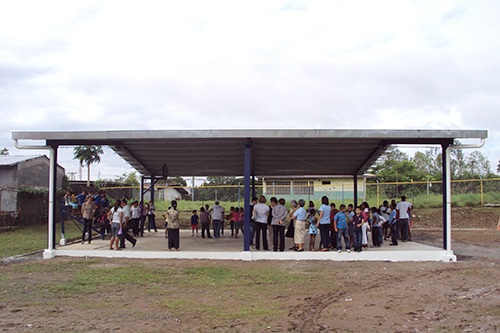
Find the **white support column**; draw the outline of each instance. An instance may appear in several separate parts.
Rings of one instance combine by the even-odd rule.
[[[14,141],[14,145],[17,149],[40,150],[50,150],[50,159],[49,190],[48,197],[49,203],[48,210],[48,248],[44,251],[43,256],[44,259],[49,259],[55,257],[53,236],[54,230],[54,218],[55,220],[54,211],[54,198],[56,179],[55,180],[56,172],[56,153],[53,147],[48,145],[44,146],[21,146],[16,138]]]
[[[54,211],[54,205],[53,196],[55,189],[55,181],[54,176],[55,172],[55,152],[53,148],[50,148],[50,160],[49,183],[49,188],[48,199],[49,203],[48,208],[48,248],[44,251],[43,256],[44,259],[49,259],[55,257],[54,248],[53,238],[52,236],[54,232],[54,218],[55,220]]]
[[[445,149],[446,169],[446,194],[447,192],[446,203],[447,210],[446,219],[446,248],[444,251],[443,261],[448,262],[455,262],[457,259],[453,252],[451,248],[451,172],[450,153],[453,146],[450,146]]]
[[[447,196],[446,205],[447,209],[446,220],[446,249],[444,250],[443,261],[448,262],[455,262],[457,259],[453,252],[451,248],[451,169],[450,154],[452,149],[465,149],[463,148],[472,149],[478,149],[482,147],[485,143],[485,139],[483,137],[479,144],[475,144],[453,145],[449,146],[445,149],[446,159],[446,174],[447,172],[446,185]]]

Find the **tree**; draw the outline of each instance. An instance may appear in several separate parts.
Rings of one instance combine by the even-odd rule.
[[[126,173],[124,173],[120,176],[116,176],[115,181],[116,182],[123,183],[127,185],[134,186],[139,186],[139,182],[137,172],[135,171],[128,174]]]
[[[425,174],[418,170],[417,171],[415,160],[409,158],[408,154],[401,152],[396,146],[391,146],[377,161],[371,168],[369,172],[375,174],[376,176],[375,180],[377,180],[381,183],[386,183],[403,182],[408,183],[413,181],[417,181],[425,179]],[[382,190],[383,194],[391,198],[396,198],[412,189],[412,186],[408,184],[402,184],[395,186],[387,186]],[[422,170],[429,167],[431,157],[421,153],[421,155],[416,156],[421,165]]]
[[[429,177],[435,179],[442,179],[442,154],[439,148],[436,147],[424,152],[417,151],[412,159],[411,159],[414,163],[417,171],[422,174],[423,178],[417,180],[425,180]]]
[[[488,177],[492,175],[491,169],[490,162],[479,150],[475,150],[466,159],[467,163],[466,164],[469,169],[470,167],[470,174],[472,178],[476,178],[477,176],[481,176],[484,178]]]
[[[88,170],[87,186],[90,186],[90,164],[97,163],[101,162],[100,155],[104,153],[101,146],[85,145],[81,145],[83,146],[78,146],[74,148],[74,159],[79,159],[81,167],[86,166]]]
[[[0,155],[9,155],[9,150],[6,148],[4,148],[0,150]]]

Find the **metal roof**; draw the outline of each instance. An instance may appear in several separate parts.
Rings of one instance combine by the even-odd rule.
[[[63,146],[90,145],[107,145],[143,175],[161,175],[162,164],[167,163],[170,176],[240,176],[244,174],[244,144],[251,140],[253,148],[253,175],[258,176],[316,175],[324,174],[349,175],[362,175],[391,144],[415,144],[419,145],[440,144],[451,144],[454,139],[474,139],[487,138],[487,131],[479,130],[346,130],[325,129],[321,130],[152,130],[64,132],[12,132],[13,140],[45,140],[47,144]]]
[[[39,158],[46,155],[0,155],[0,165],[5,166],[13,166],[19,163],[34,159]]]

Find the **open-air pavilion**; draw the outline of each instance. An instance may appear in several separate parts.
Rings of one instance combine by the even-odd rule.
[[[93,255],[85,251],[76,253],[55,246],[55,168],[58,148],[64,146],[91,145],[105,145],[111,148],[141,174],[141,193],[144,193],[144,178],[151,179],[150,194],[153,199],[155,181],[167,174],[171,176],[244,176],[245,217],[244,228],[248,230],[250,222],[249,203],[257,176],[284,176],[329,174],[352,175],[354,182],[354,204],[357,205],[357,179],[392,145],[438,145],[442,148],[443,182],[443,249],[435,249],[431,255],[414,249],[412,253],[378,251],[378,256],[370,254],[370,260],[432,260],[455,261],[451,246],[450,150],[458,148],[481,148],[487,137],[487,131],[476,130],[328,130],[168,130],[146,131],[97,131],[75,132],[13,132],[12,137],[18,149],[46,149],[50,151],[51,169],[49,189],[49,228],[48,247],[43,254],[46,259],[59,255]],[[225,252],[216,252],[208,257],[205,252],[189,251],[171,253],[137,252],[99,253],[100,256],[116,256],[190,258],[203,258],[207,257],[248,260],[263,259],[365,260],[362,253],[350,253],[351,257],[339,258],[337,253],[295,253],[257,253],[250,251],[249,233],[245,233],[243,247],[236,257]],[[454,145],[454,139],[478,139],[480,143],[469,145]],[[44,145],[39,146],[33,145],[33,141],[45,141]]]

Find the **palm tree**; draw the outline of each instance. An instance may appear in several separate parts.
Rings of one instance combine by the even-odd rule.
[[[87,186],[90,186],[90,164],[95,163],[99,163],[101,159],[100,160],[100,155],[103,154],[103,149],[99,146],[86,145],[82,146],[78,146],[74,148],[74,159],[78,159],[80,162],[80,164],[83,168],[84,164],[87,166],[88,171]]]

